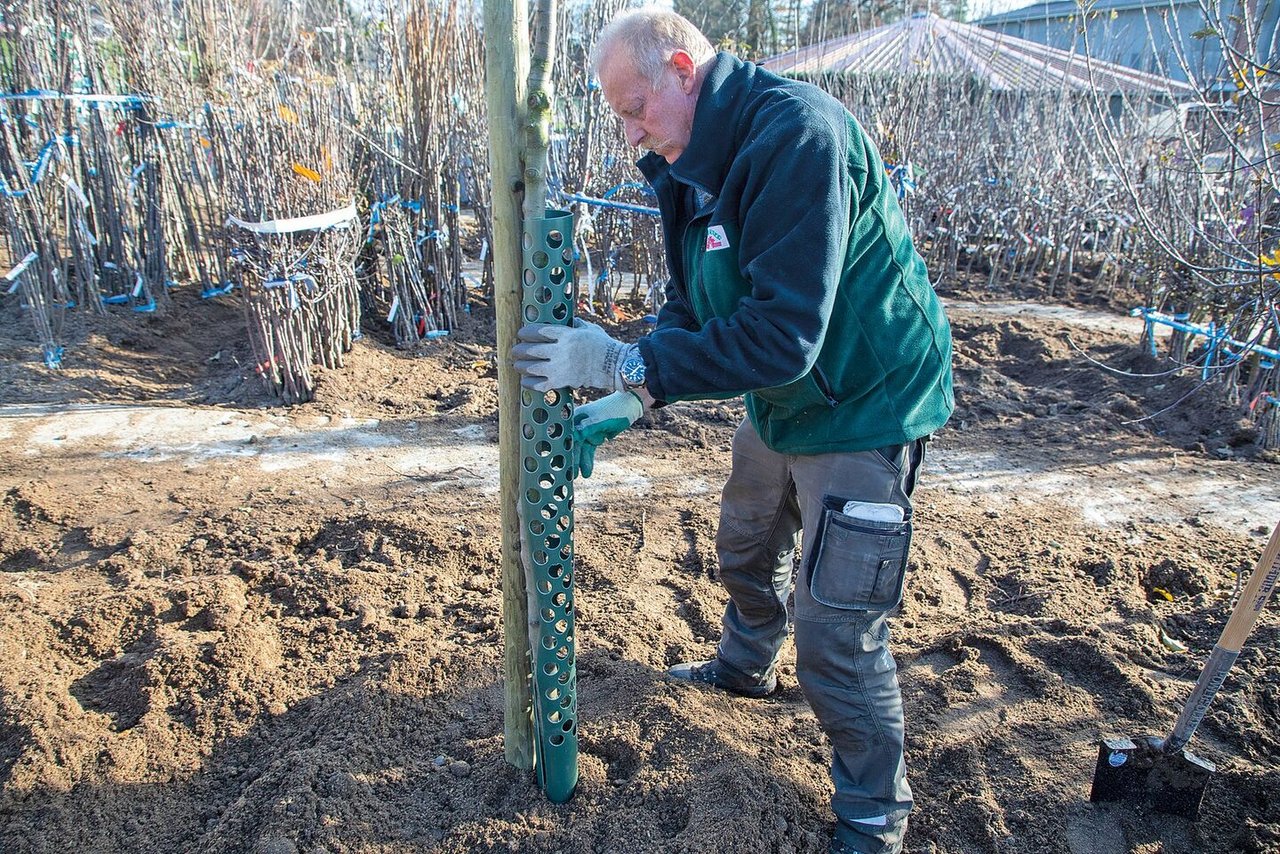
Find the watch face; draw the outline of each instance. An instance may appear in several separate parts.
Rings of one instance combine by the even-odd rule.
[[[645,365],[642,359],[637,356],[633,356],[624,360],[620,369],[620,373],[625,383],[629,386],[639,386],[645,383],[646,374]]]

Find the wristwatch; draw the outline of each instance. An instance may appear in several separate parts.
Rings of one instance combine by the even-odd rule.
[[[646,380],[646,368],[637,346],[631,345],[623,359],[619,371],[620,376],[624,390],[631,390],[645,386]]]

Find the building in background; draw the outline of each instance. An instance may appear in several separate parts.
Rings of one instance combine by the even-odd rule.
[[[1201,89],[1228,82],[1231,75],[1222,58],[1224,41],[1245,52],[1258,65],[1266,65],[1277,58],[1276,29],[1280,11],[1280,0],[1232,0],[1212,5],[1206,0],[1099,0],[1084,10],[1078,0],[1051,0],[979,19],[973,23],[1009,35],[1186,82],[1195,82]],[[1219,26],[1235,28],[1231,33],[1218,33]],[[1242,31],[1246,24],[1253,32]]]

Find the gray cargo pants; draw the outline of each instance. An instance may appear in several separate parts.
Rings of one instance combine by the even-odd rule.
[[[866,854],[897,850],[913,800],[905,775],[903,710],[895,663],[889,651],[886,613],[899,603],[911,534],[911,494],[924,457],[924,440],[872,451],[805,456],[780,454],[767,448],[746,419],[734,436],[731,474],[723,492],[717,543],[721,580],[729,593],[717,658],[748,685],[771,677],[788,630],[787,598],[794,591],[794,631],[798,682],[833,747],[832,773],[837,837]],[[904,512],[903,522],[867,521],[841,512],[849,500],[898,505]],[[793,574],[793,557],[803,529],[802,564]]]

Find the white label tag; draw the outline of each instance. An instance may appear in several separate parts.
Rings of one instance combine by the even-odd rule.
[[[710,226],[708,229],[705,247],[705,251],[709,252],[729,248],[730,245],[725,232],[723,226]]]

